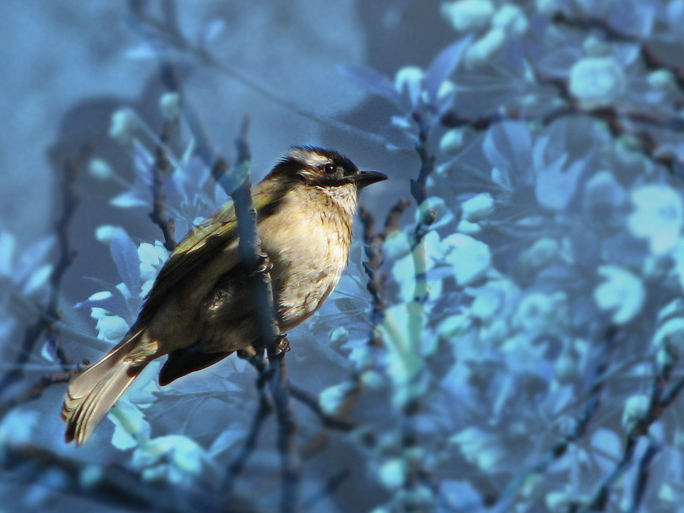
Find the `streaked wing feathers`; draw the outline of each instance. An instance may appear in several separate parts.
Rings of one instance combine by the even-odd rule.
[[[198,269],[208,264],[216,258],[221,256],[222,250],[238,239],[237,223],[232,203],[223,206],[201,224],[191,231],[178,245],[161,270],[147,298],[143,312],[152,313],[161,302],[169,291],[181,283]],[[259,219],[272,214],[275,206],[285,195],[287,188],[281,187],[276,190],[259,187],[263,182],[252,189],[253,202]]]

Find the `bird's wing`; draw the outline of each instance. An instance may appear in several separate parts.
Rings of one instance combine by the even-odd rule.
[[[202,223],[192,230],[188,234],[177,246],[161,270],[146,300],[142,314],[152,314],[163,300],[169,291],[186,282],[200,270],[205,268],[219,258],[224,258],[232,266],[239,262],[237,251],[238,231],[234,208],[231,202],[221,207]],[[281,187],[275,188],[262,186],[263,182],[252,189],[252,199],[259,220],[272,214],[275,208],[287,191]],[[232,245],[236,254],[229,258],[225,250]],[[228,272],[231,268],[226,268],[223,272]]]

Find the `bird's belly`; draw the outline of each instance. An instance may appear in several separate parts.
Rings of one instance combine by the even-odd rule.
[[[304,268],[299,265],[279,276],[274,294],[277,306],[279,325],[283,331],[289,330],[301,323],[314,313],[322,304],[338,283],[342,273],[343,268]]]
[[[270,227],[265,219],[261,232],[263,250],[269,255],[273,265],[271,273],[273,283],[274,299],[277,306],[278,319],[281,330],[286,331],[300,324],[315,312],[336,286],[345,269],[348,256],[348,242],[342,238],[342,233],[326,225],[323,219],[310,217],[306,219],[291,219],[295,222],[286,226]]]

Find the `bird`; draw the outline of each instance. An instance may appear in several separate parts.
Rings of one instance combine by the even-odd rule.
[[[138,317],[120,343],[69,382],[60,417],[66,424],[65,441],[83,445],[117,401],[150,362],[163,356],[168,356],[159,373],[159,384],[164,386],[183,376],[214,364],[236,351],[248,350],[258,342],[260,330],[250,270],[241,259],[236,214],[232,202],[227,202],[188,233],[172,252],[160,271],[140,310]],[[251,191],[262,252],[269,260],[276,322],[280,332],[285,333],[300,324],[318,310],[337,285],[346,267],[352,240],[353,221],[361,189],[389,177],[377,171],[362,171],[348,158],[336,151],[313,146],[294,146]]]

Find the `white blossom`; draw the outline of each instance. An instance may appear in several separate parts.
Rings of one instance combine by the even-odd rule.
[[[456,128],[447,131],[441,138],[439,147],[441,152],[447,155],[457,155],[463,146],[465,130],[461,128]]]
[[[597,286],[594,292],[594,299],[601,310],[613,312],[612,317],[613,322],[617,324],[624,324],[633,319],[641,310],[645,300],[646,292],[641,279],[622,267],[614,266],[601,266],[598,271],[599,275],[605,278],[604,282]]]
[[[556,239],[545,237],[533,242],[535,243],[521,255],[521,260],[530,270],[538,270],[550,263],[558,254],[560,249],[560,245]]]
[[[138,124],[135,116],[130,109],[125,108],[116,111],[112,114],[109,132],[109,136],[120,144],[125,145],[129,144],[133,138],[133,134]]]
[[[634,236],[647,239],[651,250],[654,254],[659,255],[666,253],[672,249],[679,239],[684,220],[684,206],[680,195],[669,186],[652,184],[641,187],[633,191],[631,195],[631,201],[635,208],[628,218],[628,226]]]
[[[449,236],[444,239],[442,246],[446,254],[446,261],[451,264],[454,275],[458,283],[463,286],[469,285],[484,277],[491,264],[491,254],[488,246],[484,243],[466,235],[457,233]]]
[[[202,468],[202,463],[207,457],[203,449],[198,444],[188,437],[179,435],[168,435],[144,442],[136,449],[133,455],[133,464],[139,468],[143,468],[143,478],[149,481],[155,481],[161,478],[167,478],[171,483],[178,484],[187,482],[188,476],[198,476]]]
[[[585,40],[582,45],[582,47],[586,55],[590,57],[595,57],[606,56],[610,51],[610,46],[602,39],[591,33]]]
[[[626,78],[622,66],[611,56],[603,57],[587,57],[575,62],[570,71],[569,89],[572,95],[587,106],[601,106],[611,104],[626,89]]]
[[[480,193],[463,202],[462,209],[463,218],[469,222],[477,222],[486,218],[492,214],[495,208],[493,197],[488,193]]]
[[[486,28],[489,24],[491,19],[494,14],[494,6],[492,0],[462,0],[454,2],[442,4],[441,10],[442,14],[456,30],[460,32],[464,31],[479,30]]]
[[[405,460],[398,458],[393,458],[383,463],[379,470],[379,474],[380,480],[386,488],[390,489],[390,490],[398,488],[403,485],[406,475],[408,469]]]
[[[648,395],[642,394],[640,395],[635,395],[628,398],[625,404],[622,419],[622,424],[625,429],[629,429],[633,425],[644,420],[648,414],[650,401]]]
[[[113,343],[118,343],[128,331],[129,327],[125,320],[121,317],[117,315],[114,315],[102,308],[96,307],[91,307],[91,317],[97,320],[96,327],[98,334],[98,339]]]
[[[89,175],[98,180],[104,181],[110,179],[114,176],[114,172],[108,162],[100,158],[92,158],[89,163],[88,167],[88,171]]]
[[[671,71],[664,69],[659,69],[648,74],[647,79],[649,86],[656,90],[667,91],[672,91],[676,89],[676,83],[673,75]]]
[[[467,221],[468,220],[461,220],[458,225],[456,231],[463,234],[468,235],[475,235],[481,232],[483,228],[479,224]]]
[[[484,65],[490,61],[503,47],[506,40],[506,35],[505,31],[499,28],[492,28],[481,38],[470,46],[467,50],[464,59],[466,66],[471,69]]]
[[[95,235],[96,239],[100,242],[106,245],[110,244],[118,229],[116,226],[110,225],[103,225],[96,228]]]
[[[425,78],[425,72],[420,68],[412,66],[408,66],[400,69],[397,73],[395,79],[395,89],[401,94],[406,90],[413,105],[416,105],[421,95]],[[408,128],[412,128],[411,123]]]
[[[475,465],[483,471],[489,474],[495,472],[503,460],[507,451],[502,445],[502,440],[500,436],[483,430],[477,427],[469,427],[450,437],[449,441],[458,445],[465,459]]]
[[[179,93],[175,92],[171,92],[165,94],[160,98],[159,105],[163,115],[169,120],[173,121],[179,118],[181,111],[181,98]]]
[[[525,33],[528,27],[528,21],[522,9],[516,5],[507,3],[502,5],[495,14],[491,26],[502,29],[509,35],[519,36]]]
[[[320,393],[319,398],[319,403],[321,407],[326,413],[334,415],[346,402],[350,394],[356,389],[356,385],[352,382],[343,382],[327,388]]]

